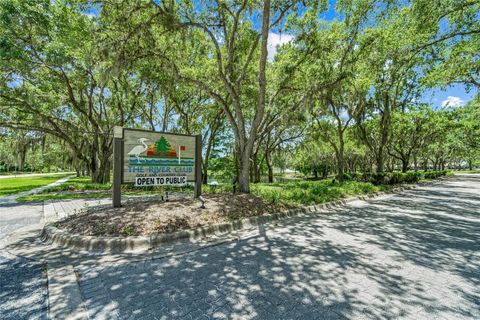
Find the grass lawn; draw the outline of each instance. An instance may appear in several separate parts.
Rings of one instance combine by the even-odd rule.
[[[389,186],[382,185],[378,186],[366,182],[348,181],[341,183],[328,179],[319,181],[294,181],[282,183],[265,183],[251,184],[251,188],[252,194],[257,196],[269,203],[282,203],[292,205],[309,205],[317,203],[322,203],[351,196],[373,193],[374,192],[388,190]],[[55,199],[96,198],[102,198],[111,196],[110,190],[112,184],[101,184],[91,183],[89,177],[73,178],[61,185],[47,189],[40,194],[25,196],[17,199],[17,201],[37,201]],[[128,185],[124,185],[122,192],[125,195],[154,194],[163,194],[166,189],[161,187],[145,189],[137,189]],[[227,184],[216,186],[203,186],[203,193],[207,194],[230,193],[232,189],[231,185]],[[171,187],[167,191],[184,191],[193,190],[193,188],[175,188]]]
[[[352,196],[368,194],[380,191],[389,191],[393,185],[404,183],[410,183],[425,182],[438,177],[452,175],[452,172],[442,171],[412,172],[403,173],[397,172],[385,173],[380,181],[375,175],[360,176],[361,180],[357,179],[348,180],[341,183],[332,179],[314,181],[294,180],[272,183],[263,183],[251,184],[251,193],[269,203],[292,205],[309,205],[327,202]],[[92,183],[90,177],[72,178],[72,179],[58,186],[46,189],[40,194],[18,198],[17,201],[36,201],[54,199],[93,198],[102,198],[111,196],[111,183],[104,184]],[[172,193],[194,191],[192,186],[178,188],[174,187],[151,187],[137,188],[131,185],[122,185],[122,194],[129,195],[154,194],[163,194],[167,191]],[[230,194],[233,186],[227,183],[216,186],[208,185],[201,187],[205,195],[221,193]],[[15,180],[26,179],[46,180],[45,176],[40,178],[15,178]]]
[[[67,192],[70,191],[98,191],[102,190],[107,191],[111,188],[111,183],[104,184],[96,183],[92,183],[90,177],[76,177],[71,179],[60,185],[53,187],[45,189],[43,193]]]
[[[56,174],[57,175],[37,176],[29,177],[25,177],[5,178],[0,180],[0,196],[4,196],[14,194],[21,192],[30,190],[34,188],[47,185],[56,181],[66,176],[69,176],[69,174],[64,175],[60,175]]]

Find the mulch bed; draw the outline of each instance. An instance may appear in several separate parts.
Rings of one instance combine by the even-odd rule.
[[[191,198],[175,199],[164,202],[157,200],[150,200],[131,202],[127,203],[121,208],[104,207],[87,209],[86,212],[72,216],[63,221],[56,223],[56,227],[66,230],[74,234],[101,236],[137,236],[172,232],[180,230],[196,228],[207,225],[228,222],[241,219],[286,210],[294,207],[279,203],[268,203],[262,199],[251,194],[234,194],[222,193],[220,194],[210,194],[202,196],[206,199],[206,209],[200,209],[201,201]]]

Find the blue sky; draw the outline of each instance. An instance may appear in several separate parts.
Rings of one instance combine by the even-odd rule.
[[[437,109],[442,107],[448,102],[451,107],[457,107],[463,105],[474,97],[475,91],[467,92],[465,86],[457,84],[443,89],[436,89],[427,91],[422,97],[422,101],[431,103],[433,108]]]

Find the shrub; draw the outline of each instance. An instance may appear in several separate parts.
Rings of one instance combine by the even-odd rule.
[[[399,172],[393,172],[371,173],[366,173],[351,175],[352,180],[360,181],[365,182],[369,182],[375,185],[383,185],[381,184],[391,185],[403,183],[415,183],[421,180],[426,179],[433,179],[437,178],[441,176],[452,175],[449,171],[444,170],[442,171],[410,171],[405,173]]]

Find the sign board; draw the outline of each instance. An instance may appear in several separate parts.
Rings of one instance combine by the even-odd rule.
[[[184,186],[189,183],[195,183],[195,197],[200,196],[201,178],[201,140],[200,136],[185,135],[115,127],[114,132],[114,182],[125,183],[132,183],[136,186]],[[114,194],[114,206],[119,206],[119,200],[115,201]],[[117,190],[122,189],[117,186]]]
[[[123,163],[123,183],[133,183],[137,184],[137,178],[150,177],[165,177],[186,176],[189,182],[195,182],[195,160],[196,140],[195,136],[178,135],[129,129],[124,129],[123,138],[124,142]]]
[[[135,186],[183,186],[187,185],[187,176],[158,176],[150,177],[152,176],[148,176],[144,177],[139,177],[135,178]]]

